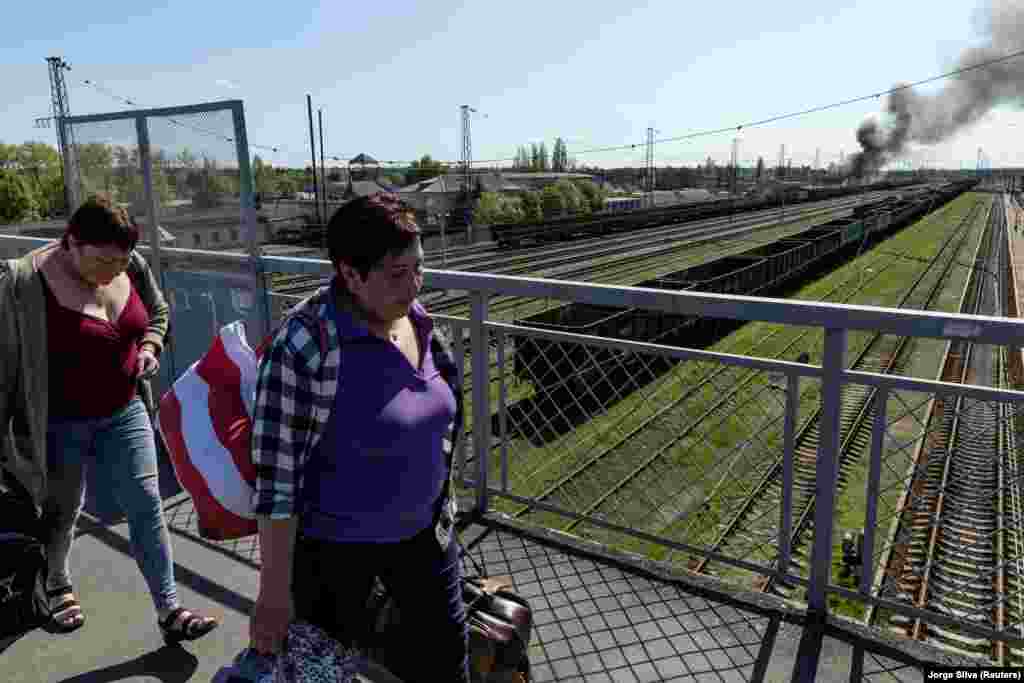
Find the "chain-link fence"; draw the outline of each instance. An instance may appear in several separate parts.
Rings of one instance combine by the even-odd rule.
[[[728,332],[727,321],[654,313],[640,307],[577,306],[545,329],[486,322],[485,342],[471,341],[471,352],[486,348],[487,360],[470,363],[474,383],[479,368],[489,368],[486,390],[468,389],[469,402],[486,401],[488,422],[478,427],[482,412],[472,407],[474,438],[488,437],[487,448],[473,442],[464,477],[489,495],[489,508],[525,522],[574,534],[679,568],[712,575],[753,590],[810,602],[815,584],[833,612],[895,628],[968,655],[1018,663],[1017,640],[1024,649],[1024,593],[1018,579],[1024,546],[1016,449],[1022,395],[1006,389],[1002,348],[952,341],[941,383],[913,379],[901,374],[937,346],[900,342],[910,336],[878,334],[847,349],[845,331],[778,325],[759,340],[757,357],[668,347],[622,340],[676,325],[688,339]],[[841,360],[828,381],[828,355]],[[980,332],[950,327],[946,333]]]

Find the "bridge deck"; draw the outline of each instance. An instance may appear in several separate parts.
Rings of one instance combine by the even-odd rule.
[[[518,591],[530,600],[535,612],[536,630],[531,652],[535,681],[789,681],[798,655],[819,645],[822,649],[817,681],[922,681],[922,666],[927,662],[955,660],[925,646],[895,641],[836,619],[818,629],[804,623],[801,611],[773,598],[731,590],[710,579],[658,574],[627,556],[550,532],[524,529],[501,517],[487,516],[471,520],[461,534],[466,547],[489,575],[510,575]],[[0,661],[8,683],[108,683],[113,681],[179,683],[209,681],[247,643],[248,617],[258,590],[258,549],[253,539],[224,543],[208,543],[197,538],[191,501],[181,493],[166,499],[180,593],[185,605],[221,615],[224,625],[208,637],[179,648],[163,647],[142,578],[131,558],[127,525],[113,514],[111,504],[92,497],[79,529],[73,559],[76,586],[88,620],[85,627],[70,635],[55,635],[40,629],[12,642],[0,640]]]

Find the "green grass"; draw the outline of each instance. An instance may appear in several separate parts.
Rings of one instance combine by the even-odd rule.
[[[722,239],[708,245],[695,247],[682,255],[678,253],[652,258],[638,267],[634,266],[597,274],[586,281],[615,285],[630,285],[734,254],[796,234],[823,222],[819,211],[812,217],[788,221],[760,230],[754,235],[740,239]],[[528,300],[512,297],[494,297],[491,302],[492,309],[496,309],[489,318],[494,321],[511,322],[566,304],[562,302],[546,300]],[[528,383],[516,380],[510,376],[506,378],[507,404],[534,396],[533,386]],[[467,350],[465,365],[465,409],[468,430],[472,425],[472,375],[471,358]],[[490,380],[490,403],[495,413],[498,403],[499,389],[496,369],[492,368]],[[445,316],[468,317],[468,307],[444,311]],[[620,255],[604,259],[612,264],[621,259]],[[545,277],[542,270],[535,277]]]
[[[614,285],[629,285],[671,273],[729,255],[743,252],[751,248],[776,241],[827,221],[832,212],[823,210],[796,220],[789,220],[770,227],[760,229],[754,234],[739,238],[726,238],[657,256],[653,256],[637,264],[621,265],[623,254],[618,254],[590,260],[590,266],[601,268],[580,281]],[[564,304],[564,302],[537,300],[526,300],[516,297],[492,297],[490,320],[510,322]],[[442,311],[446,315],[468,318],[470,305],[466,304]],[[561,268],[541,269],[529,276],[558,279]]]

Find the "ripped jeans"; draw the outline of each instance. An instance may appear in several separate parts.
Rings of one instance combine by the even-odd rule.
[[[49,565],[48,588],[71,584],[69,558],[74,536],[74,528],[84,502],[87,471],[95,467],[100,485],[112,491],[128,522],[133,553],[158,611],[175,608],[178,604],[169,536],[164,518],[158,483],[157,453],[154,434],[149,416],[141,400],[136,398],[109,417],[82,419],[51,419],[47,428],[48,493],[43,505],[44,525],[51,531],[47,547]]]

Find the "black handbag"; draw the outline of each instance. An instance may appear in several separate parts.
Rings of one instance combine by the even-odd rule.
[[[6,486],[0,472],[0,639],[16,637],[43,625],[50,616],[45,595],[45,580],[47,565],[41,521],[35,507],[26,493],[15,483]]]
[[[533,629],[533,615],[529,603],[515,592],[510,577],[489,577],[469,554],[463,550],[463,556],[468,557],[476,570],[476,575],[462,577],[463,592],[469,635],[470,674],[473,683],[528,683],[531,679],[528,651]],[[389,669],[402,654],[401,639],[397,631],[401,621],[399,610],[379,579],[375,585],[368,602],[368,613],[370,617],[372,641],[366,649],[371,658]]]

